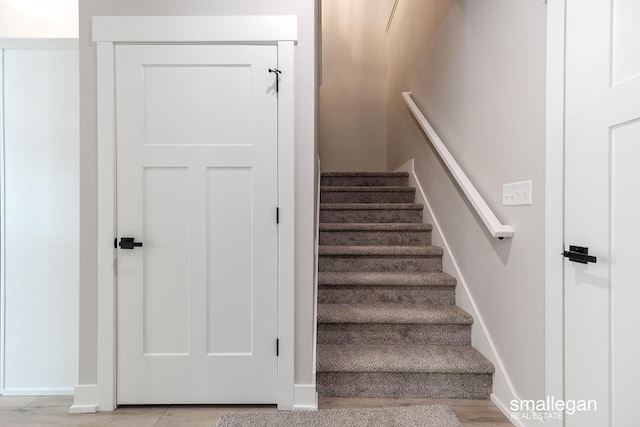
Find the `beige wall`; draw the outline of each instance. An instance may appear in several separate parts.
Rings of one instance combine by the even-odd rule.
[[[385,30],[393,0],[322,0],[322,83],[319,96],[319,147],[322,171],[386,171],[386,118],[387,86],[386,35]]]
[[[97,323],[97,266],[96,240],[97,234],[97,185],[96,168],[99,161],[96,152],[96,46],[91,41],[91,17],[115,15],[173,15],[180,16],[217,15],[298,15],[298,41],[295,51],[296,150],[295,155],[296,179],[296,215],[295,328],[295,384],[314,384],[313,371],[313,296],[314,260],[313,256],[314,222],[314,187],[316,156],[315,144],[316,66],[315,46],[316,40],[316,5],[314,0],[237,0],[233,1],[187,0],[81,0],[80,5],[80,58],[81,162],[80,251],[81,255],[80,288],[80,357],[79,376],[80,384],[95,384],[97,372],[97,343],[96,339]]]
[[[542,398],[544,394],[544,199],[546,5],[541,1],[485,0],[400,0],[389,36],[388,166],[392,170],[413,157],[416,161],[416,171],[470,291],[505,370],[497,374],[493,393],[507,405],[511,397],[507,377],[511,380],[516,394],[525,399]],[[401,99],[400,91],[412,91],[414,98],[468,176],[500,219],[515,228],[515,237],[501,241],[492,238],[439,161]],[[529,179],[533,181],[533,206],[503,207],[501,203],[502,184]],[[478,324],[474,328],[474,342],[485,355],[492,353],[488,341],[476,340]]]

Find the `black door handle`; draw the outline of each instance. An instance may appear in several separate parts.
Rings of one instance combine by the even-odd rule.
[[[569,258],[570,261],[585,264],[590,263],[596,263],[598,259],[594,256],[588,255],[588,247],[570,246],[569,251],[565,251],[561,254],[565,257]]]
[[[135,242],[135,238],[122,237],[118,245],[121,249],[133,249],[136,247],[142,247],[144,243],[140,242]]]

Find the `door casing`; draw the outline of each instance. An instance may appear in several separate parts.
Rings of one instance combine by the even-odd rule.
[[[87,395],[95,395],[95,405],[83,400],[80,410],[92,406],[99,411],[110,411],[116,408],[117,349],[116,338],[116,291],[117,279],[114,268],[115,251],[113,244],[116,233],[116,175],[115,66],[115,45],[119,43],[208,44],[265,44],[276,45],[278,49],[278,68],[282,71],[278,97],[278,203],[280,214],[278,245],[278,336],[280,341],[278,364],[278,409],[293,410],[294,393],[294,140],[294,45],[297,40],[297,16],[210,16],[188,17],[148,16],[92,17],[92,40],[97,43],[97,72],[98,212],[98,275],[97,279],[98,297],[98,334],[97,389],[88,391]]]
[[[546,125],[545,162],[545,346],[545,395],[560,399],[564,398],[564,260],[560,254],[564,246],[564,158],[565,94],[565,30],[566,0],[548,0],[547,5],[547,52]],[[544,420],[549,427],[563,426],[564,420]]]

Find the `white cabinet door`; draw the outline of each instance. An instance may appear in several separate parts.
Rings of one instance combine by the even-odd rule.
[[[120,45],[116,50],[117,186],[117,236],[134,238],[144,246],[117,250],[118,385],[117,396],[118,404],[205,403],[275,403],[277,399],[277,366],[276,345],[277,323],[277,96],[271,68],[278,67],[276,46],[220,45]]]
[[[565,261],[565,400],[595,400],[598,408],[567,415],[566,426],[597,427],[612,425],[618,427],[637,425],[637,385],[640,380],[640,337],[638,330],[640,315],[637,305],[640,300],[640,284],[636,267],[640,257],[637,241],[640,236],[640,166],[640,25],[640,3],[636,0],[568,0],[567,5],[566,107],[565,244],[569,245],[586,246],[591,254],[597,256],[597,263],[583,264]]]

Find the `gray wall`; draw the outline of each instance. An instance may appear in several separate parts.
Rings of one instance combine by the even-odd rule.
[[[95,44],[91,42],[91,17],[115,15],[169,15],[184,16],[211,15],[298,15],[298,41],[295,53],[296,150],[295,154],[296,178],[296,295],[295,314],[296,318],[295,379],[296,384],[312,384],[315,380],[312,376],[313,287],[314,189],[316,148],[315,150],[316,59],[314,46],[316,42],[315,0],[241,0],[229,1],[191,0],[81,0],[80,5],[80,101],[81,123],[80,174],[81,179],[80,232],[80,331],[79,384],[95,384],[97,372],[97,290],[96,286],[97,270],[96,248],[97,230],[97,183],[96,170],[98,162],[96,140],[96,53]]]
[[[322,0],[322,84],[319,97],[320,131],[319,149],[322,171],[386,171],[386,130],[387,76],[386,27],[393,0]]]
[[[416,161],[416,171],[470,291],[484,320],[491,339],[517,394],[527,399],[544,397],[544,204],[546,5],[541,1],[487,0],[401,0],[389,36],[388,166],[391,171],[413,157]],[[515,229],[515,238],[501,241],[491,237],[440,162],[401,99],[400,91],[412,91],[414,99],[497,216]],[[533,206],[502,207],[502,184],[529,179],[533,181]],[[505,398],[507,390],[494,390],[500,397]]]

